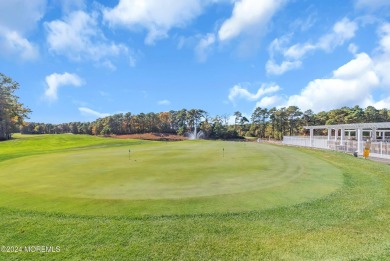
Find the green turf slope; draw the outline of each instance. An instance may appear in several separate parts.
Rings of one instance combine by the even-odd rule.
[[[149,142],[141,144],[132,143],[110,144],[103,146],[86,147],[41,155],[27,156],[0,162],[0,185],[0,206],[13,208],[65,213],[99,215],[104,208],[106,215],[140,216],[145,215],[174,215],[225,212],[235,212],[256,210],[296,204],[322,197],[339,189],[342,183],[342,174],[340,170],[322,160],[303,153],[265,144],[209,141],[187,141],[185,142]]]
[[[280,195],[275,185],[273,194],[263,187],[258,191],[250,191],[250,186],[243,186],[249,191],[230,194],[228,204],[239,209],[224,211],[222,206],[227,202],[215,200],[225,195],[217,194],[195,198],[190,193],[182,199],[170,198],[172,194],[157,194],[165,199],[134,200],[129,193],[126,199],[108,199],[115,184],[107,184],[108,191],[90,194],[85,200],[86,211],[79,204],[82,199],[69,196],[63,197],[66,186],[77,192],[77,187],[69,186],[70,181],[66,181],[63,188],[58,187],[58,192],[49,189],[46,195],[36,189],[36,181],[25,185],[26,192],[17,192],[15,187],[9,186],[16,181],[12,176],[18,173],[9,173],[10,181],[3,177],[0,184],[2,205],[0,209],[0,246],[59,246],[61,250],[55,253],[23,252],[19,253],[0,251],[0,260],[390,260],[390,166],[353,157],[349,155],[335,152],[285,147],[264,146],[259,144],[252,148],[242,143],[233,143],[240,153],[228,156],[233,151],[223,142],[225,149],[225,160],[229,162],[244,156],[246,151],[262,155],[258,160],[273,154],[280,164],[272,167],[283,169],[283,158],[297,157],[294,163],[299,166],[302,157],[310,161],[303,166],[309,165],[312,173],[319,172],[326,176],[334,170],[342,176],[342,184],[331,193],[324,192],[320,198],[303,199],[302,195],[314,195],[322,189],[307,175],[306,179],[296,178],[286,184],[296,183],[300,189]],[[134,148],[134,163],[141,164],[141,148],[145,150],[156,146],[161,148],[165,144],[136,141],[122,141],[84,136],[61,135],[28,137],[14,141],[0,143],[0,165],[5,167],[8,161],[21,164],[26,160],[54,155],[65,157],[83,150],[101,152],[112,150]],[[270,207],[272,203],[260,203],[266,202],[265,195],[270,197],[270,202],[287,194],[294,197],[294,193],[302,196],[295,198],[305,201],[294,205],[285,201]],[[195,206],[213,205],[203,199],[212,198],[216,212],[199,214]],[[182,214],[160,215],[161,209],[153,203],[159,201],[168,206],[170,213],[194,213],[187,215]],[[328,173],[309,164],[313,158],[329,167]],[[243,204],[241,194],[247,195],[250,202],[240,210],[238,204]],[[44,200],[57,197],[57,206],[50,200],[46,203],[51,206],[45,211]],[[137,214],[126,212],[137,207],[134,202],[140,202]],[[113,215],[114,210],[122,207],[128,209]],[[270,177],[274,185],[278,183],[277,172],[275,177]],[[326,188],[332,183],[326,179],[322,182]],[[225,189],[239,189],[229,184],[225,184]],[[143,201],[147,210],[141,218]],[[305,191],[304,183],[315,186]],[[187,143],[171,145],[187,147]],[[280,190],[284,192],[285,184],[280,184]],[[31,209],[31,203],[35,203],[37,210]],[[250,167],[236,165],[236,167],[245,169]],[[215,145],[215,150],[220,153],[220,147]],[[212,193],[222,192],[222,187]],[[96,181],[103,187],[105,182]],[[4,181],[9,183],[7,190]],[[263,199],[257,201],[256,195]],[[196,209],[187,209],[187,205]]]

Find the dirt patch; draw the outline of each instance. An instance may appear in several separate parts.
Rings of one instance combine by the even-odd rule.
[[[144,134],[137,134],[119,135],[115,135],[111,136],[112,138],[125,139],[136,139],[149,140],[168,141],[177,141],[186,140],[187,138],[177,135],[165,133],[146,133]]]

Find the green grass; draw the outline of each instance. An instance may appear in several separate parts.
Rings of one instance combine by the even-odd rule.
[[[132,216],[189,214],[248,211],[295,204],[321,197],[338,189],[342,183],[342,174],[338,169],[319,159],[297,152],[293,153],[280,147],[250,143],[191,141],[170,143],[162,142],[107,144],[103,146],[91,137],[77,137],[79,144],[83,149],[75,148],[66,150],[60,149],[55,153],[22,157],[0,162],[0,183],[4,185],[0,193],[0,206],[5,206],[9,208],[80,214],[99,215],[102,209],[106,210],[105,215],[121,215]],[[73,137],[63,136],[64,145]],[[86,146],[90,141],[94,146]]]
[[[388,260],[390,256],[390,166],[355,158],[345,154],[251,143],[207,142],[180,142],[174,143],[122,141],[83,136],[63,135],[31,137],[0,144],[0,214],[0,245],[17,246],[34,245],[61,246],[59,253],[0,253],[0,259],[15,260],[25,259],[110,260],[156,260],[173,259],[196,260],[243,260]],[[50,180],[50,165],[54,169],[56,179]],[[94,170],[89,174],[84,172],[82,161],[86,162],[84,167]],[[131,160],[127,159],[129,147],[132,151]],[[158,178],[148,179],[142,173]],[[226,148],[223,158],[221,148]]]
[[[142,144],[147,142],[145,141],[134,140],[132,141],[108,138],[104,139],[104,138],[82,135],[63,134],[61,135],[25,135],[15,134],[12,140],[0,143],[0,161],[13,158],[39,154],[43,154],[76,149],[80,150],[92,148],[97,148],[117,146],[121,146],[129,144]]]

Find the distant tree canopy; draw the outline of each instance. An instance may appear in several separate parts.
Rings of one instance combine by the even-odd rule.
[[[390,122],[390,111],[385,108],[379,110],[372,106],[363,109],[356,105],[351,108],[347,107],[331,110],[327,112],[323,111],[316,114],[311,110],[302,112],[299,107],[295,106],[276,108],[256,108],[249,119],[237,110],[233,116],[226,115],[210,117],[206,111],[199,109],[192,109],[172,110],[167,112],[131,114],[131,112],[116,114],[90,122],[73,122],[59,124],[24,122],[31,110],[18,101],[18,97],[14,93],[20,86],[15,81],[0,72],[0,140],[10,139],[13,132],[19,131],[23,134],[56,134],[65,133],[99,135],[106,135],[136,134],[153,132],[166,133],[173,133],[184,136],[186,132],[192,132],[196,129],[204,132],[204,136],[213,139],[232,139],[247,136],[262,138],[282,139],[284,135],[294,135],[307,133],[303,126],[327,125],[336,124],[374,122]],[[229,124],[229,119],[235,120]]]
[[[19,84],[15,82],[9,77],[1,73],[0,74],[0,140],[10,139],[13,132],[17,132],[19,126],[23,125],[25,119],[31,111],[30,109],[26,107],[18,101],[19,97],[18,97],[13,93],[19,88]]]
[[[50,134],[69,133],[78,134],[101,135],[107,136],[110,135],[136,134],[156,132],[161,133],[184,135],[188,132],[193,132],[195,128],[199,131],[203,131],[208,138],[219,138],[223,139],[232,138],[239,138],[238,132],[233,129],[229,129],[228,121],[223,121],[221,117],[210,118],[205,111],[198,109],[183,109],[176,111],[172,110],[167,112],[131,114],[130,112],[117,114],[103,118],[98,119],[92,122],[74,122],[58,124],[50,124],[30,122],[21,126],[20,130],[22,134]]]
[[[249,120],[241,112],[237,111],[233,114],[234,122],[229,123],[230,116],[226,115],[220,116],[210,117],[206,111],[198,109],[184,109],[176,111],[172,110],[167,112],[133,114],[129,112],[124,114],[117,114],[96,120],[92,122],[75,122],[59,124],[29,123],[21,126],[21,133],[30,134],[48,134],[65,133],[99,135],[109,135],[134,134],[154,132],[165,133],[172,133],[183,135],[187,132],[191,132],[196,128],[203,131],[206,137],[213,139],[234,139],[243,136],[248,136],[262,138],[282,139],[284,135],[301,135],[306,133],[305,126],[350,123],[375,122],[390,122],[390,111],[387,109],[378,110],[370,105],[364,109],[357,106],[351,108],[347,107],[332,110],[327,112],[323,111],[316,114],[310,110],[302,112],[297,106],[288,106],[290,107],[274,108],[268,109],[259,107],[254,110]]]

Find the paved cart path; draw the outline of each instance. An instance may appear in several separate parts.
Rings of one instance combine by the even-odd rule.
[[[386,164],[390,164],[390,159],[380,158],[373,157],[369,157],[370,160]]]

